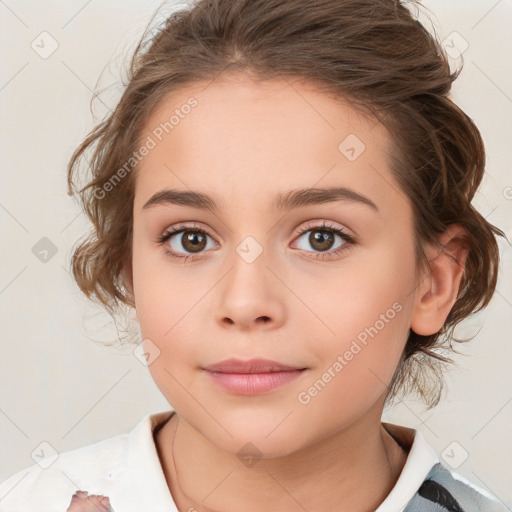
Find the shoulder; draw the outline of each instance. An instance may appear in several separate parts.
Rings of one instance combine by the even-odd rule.
[[[109,479],[109,472],[111,468],[123,464],[127,453],[128,434],[121,434],[92,444],[44,458],[37,463],[15,473],[0,484],[0,511],[5,512],[26,512],[34,510],[57,511],[61,512],[67,509],[70,503],[72,494],[80,489],[86,489],[92,494],[104,488]]]
[[[439,462],[433,466],[415,495],[403,512],[436,512],[441,509],[456,512],[504,512],[509,509],[494,496],[459,474],[445,467],[442,463]]]

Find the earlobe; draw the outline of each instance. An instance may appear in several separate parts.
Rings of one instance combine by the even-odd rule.
[[[411,320],[411,330],[420,335],[431,335],[441,330],[448,315],[456,300],[467,256],[469,252],[469,246],[465,230],[459,225],[453,224],[438,238],[439,246],[430,246],[427,253],[429,262],[427,274],[420,282],[416,291],[414,308]]]

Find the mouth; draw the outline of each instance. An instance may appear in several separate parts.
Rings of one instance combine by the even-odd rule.
[[[250,360],[245,362],[237,359],[229,359],[203,368],[212,382],[225,391],[235,394],[244,395],[255,395],[269,392],[293,381],[302,375],[309,368],[291,366],[269,360],[257,359]]]
[[[245,361],[239,359],[231,358],[219,362],[205,367],[204,369],[211,372],[248,374],[281,372],[303,370],[308,368],[297,366],[292,366],[283,364],[276,361],[265,359],[253,359]]]

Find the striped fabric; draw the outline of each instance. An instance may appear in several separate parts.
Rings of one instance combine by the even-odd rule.
[[[415,495],[409,502],[403,512],[503,512],[511,510],[492,497],[486,494],[460,475],[449,470],[440,463],[434,465]]]

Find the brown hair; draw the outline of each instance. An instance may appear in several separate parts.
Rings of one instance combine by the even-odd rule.
[[[442,46],[399,0],[201,0],[182,10],[173,12],[148,39],[146,30],[133,55],[126,88],[116,108],[89,134],[72,155],[68,169],[68,194],[77,194],[95,229],[73,252],[72,272],[82,292],[96,300],[112,315],[124,306],[135,307],[122,270],[131,262],[132,224],[135,172],[126,172],[126,162],[136,169],[134,155],[144,123],[165,96],[189,84],[210,82],[223,72],[245,72],[257,79],[290,78],[308,81],[333,98],[350,99],[352,105],[380,121],[389,129],[393,142],[390,152],[391,168],[413,208],[418,269],[429,268],[423,249],[425,243],[434,243],[450,224],[457,223],[466,229],[469,250],[457,298],[441,332],[422,337],[411,330],[402,358],[388,390],[387,403],[400,394],[417,393],[431,408],[439,402],[442,386],[440,363],[453,361],[437,352],[445,340],[468,341],[455,339],[452,332],[457,324],[489,303],[496,287],[499,259],[499,252],[495,235],[506,236],[503,232],[485,220],[470,203],[484,175],[485,155],[482,137],[472,120],[449,99],[449,91],[460,70],[452,72]],[[79,160],[90,150],[90,178],[86,186],[78,190],[74,182]],[[118,170],[125,169],[120,180]]]

